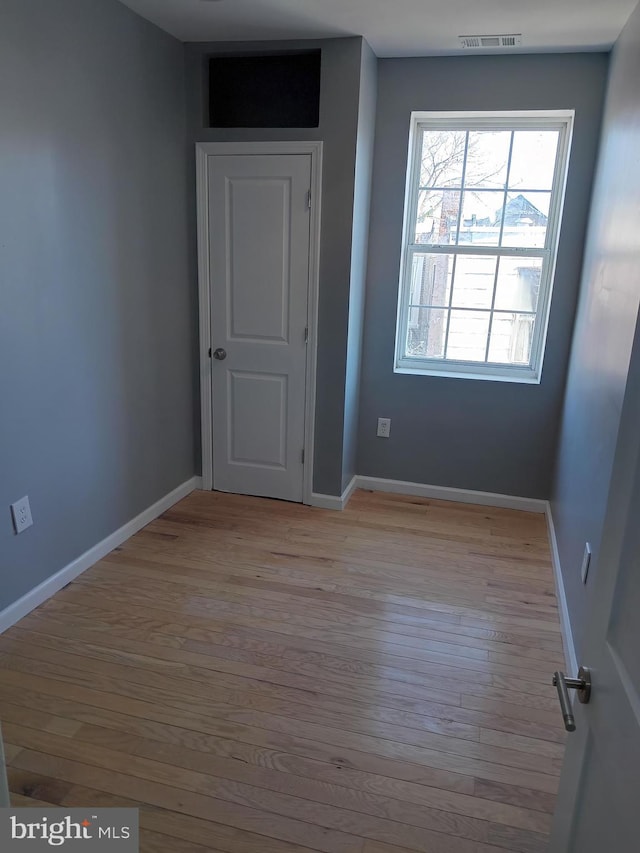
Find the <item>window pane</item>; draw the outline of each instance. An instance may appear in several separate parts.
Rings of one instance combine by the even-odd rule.
[[[554,178],[566,169],[565,147],[559,143],[572,122],[568,114],[544,116],[537,112],[493,114],[485,113],[458,114],[418,113],[418,123],[412,125],[410,177],[404,206],[408,217],[400,300],[405,312],[398,317],[398,372],[405,367],[428,371],[431,360],[435,372],[523,380],[538,379],[543,342],[537,336],[546,326],[554,258],[551,250],[557,241],[558,218],[549,214],[558,210]]]
[[[537,307],[542,268],[542,258],[501,257],[498,274],[495,304],[495,308],[516,311],[536,311]]]
[[[444,346],[446,331],[446,324],[447,310],[436,308],[422,308],[414,307],[409,309],[405,355],[409,357],[432,358],[442,358],[444,354]]]
[[[535,318],[529,315],[522,315],[515,313],[494,313],[490,341],[488,360],[495,363],[519,365],[526,365],[530,363]]]
[[[451,286],[451,280],[454,262],[452,255],[414,253],[412,259],[409,304],[416,306],[425,305],[448,306]]]
[[[553,179],[559,135],[558,131],[523,130],[515,132],[509,180],[509,188],[552,190]]]
[[[460,187],[462,182],[462,173],[466,140],[466,131],[448,130],[424,130],[421,154],[420,186],[427,187]]]
[[[497,260],[497,256],[483,256],[457,255],[452,301],[453,307],[478,308],[490,309],[492,301]]]
[[[550,203],[550,193],[542,192],[532,192],[528,193],[508,193],[506,202],[502,245],[535,248],[543,248],[545,245]]]
[[[459,239],[459,244],[469,244],[497,246],[499,242],[501,215],[504,204],[504,193],[496,191],[478,191],[470,190],[463,193],[463,205]]]
[[[446,355],[447,359],[453,359],[467,361],[485,361],[490,312],[452,310],[451,315]]]
[[[507,169],[512,131],[470,131],[469,136],[465,181],[465,187],[505,188]]]
[[[460,203],[460,192],[455,190],[434,191],[422,190],[418,192],[418,201],[414,242],[418,244],[446,244],[455,243]]]

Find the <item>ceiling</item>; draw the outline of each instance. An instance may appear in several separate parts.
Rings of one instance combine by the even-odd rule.
[[[457,35],[523,33],[522,47],[509,52],[540,52],[608,49],[616,39],[638,0],[122,0],[127,6],[183,41],[223,41],[316,38],[364,35],[379,57],[455,54],[462,52],[457,43]]]

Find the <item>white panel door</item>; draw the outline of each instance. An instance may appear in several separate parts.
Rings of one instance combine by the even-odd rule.
[[[628,381],[604,528],[582,660],[592,670],[592,694],[588,704],[574,703],[577,730],[569,735],[549,853],[636,853],[640,848],[638,813],[640,805],[640,415],[640,344],[636,344]]]
[[[306,338],[309,281],[311,154],[247,155],[215,155],[208,158],[209,220],[213,421],[213,485],[216,490],[271,497],[301,502],[303,497],[303,453],[305,429]]]

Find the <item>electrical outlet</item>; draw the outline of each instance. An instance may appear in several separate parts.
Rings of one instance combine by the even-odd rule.
[[[583,584],[586,584],[590,563],[591,555],[591,547],[589,542],[585,542],[585,548],[582,562],[581,571],[581,576]]]
[[[18,535],[31,526],[33,524],[28,495],[21,499],[10,506],[15,531]]]
[[[388,438],[390,437],[391,419],[389,418],[378,418],[377,425],[377,437]]]

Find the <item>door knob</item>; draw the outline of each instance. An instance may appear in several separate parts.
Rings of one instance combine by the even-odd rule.
[[[556,671],[553,676],[553,685],[557,688],[558,696],[561,707],[564,723],[566,730],[570,732],[575,731],[576,726],[568,693],[568,689],[576,689],[578,700],[583,704],[589,703],[591,692],[591,674],[589,668],[581,666],[579,670],[577,678],[566,678],[563,672]]]
[[[221,348],[218,348],[214,350],[213,355],[214,359],[222,361],[222,360],[226,359],[227,355],[227,353],[225,349]]]

